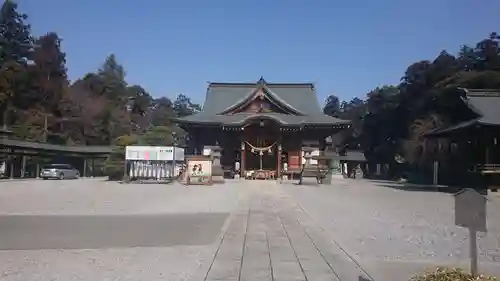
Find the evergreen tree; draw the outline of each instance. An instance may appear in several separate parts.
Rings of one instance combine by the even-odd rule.
[[[30,25],[25,23],[28,15],[17,12],[17,4],[10,0],[5,0],[0,10],[0,109],[2,112],[2,122],[5,127],[9,122],[8,118],[14,103],[21,107],[27,107],[20,93],[26,92],[27,82],[26,67],[30,59],[33,48],[33,40],[31,36],[31,32]]]

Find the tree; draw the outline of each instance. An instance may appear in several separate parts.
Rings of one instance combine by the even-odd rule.
[[[2,123],[5,127],[9,122],[9,114],[13,109],[14,105],[20,106],[24,106],[22,98],[19,94],[22,89],[26,87],[27,81],[26,70],[24,66],[14,61],[10,61],[5,63],[0,66],[0,110],[3,112],[2,117]]]
[[[13,61],[19,64],[23,65],[27,64],[33,49],[33,39],[31,36],[31,29],[30,25],[25,23],[25,21],[28,17],[26,14],[17,12],[18,4],[11,0],[5,0],[0,9],[0,66],[10,61]]]
[[[191,115],[200,111],[202,107],[198,104],[192,103],[190,98],[182,94],[179,94],[174,102],[174,107],[173,107],[177,117],[182,117],[186,116]]]
[[[33,56],[34,64],[30,68],[30,73],[33,86],[33,90],[35,97],[35,102],[39,103],[46,113],[51,114],[61,115],[60,111],[59,104],[63,97],[68,86],[66,64],[66,55],[61,50],[61,40],[56,33],[51,32],[37,39]]]
[[[338,97],[333,94],[330,94],[325,101],[325,105],[323,109],[323,113],[334,117],[338,117],[340,114],[341,109],[340,108],[340,101]]]
[[[476,68],[481,71],[487,70],[491,70],[500,71],[500,36],[496,32],[492,32],[489,37],[477,43],[475,50],[477,63],[476,64]]]
[[[169,146],[173,145],[174,141],[173,135],[173,131],[171,127],[161,126],[157,126],[151,128],[141,137],[140,142],[145,145],[158,146]]]
[[[138,137],[134,135],[126,135],[118,137],[113,141],[115,146],[112,152],[108,157],[105,163],[104,169],[106,174],[110,180],[118,180],[122,179],[124,174],[125,156],[125,147],[131,145],[137,144],[138,140]]]
[[[97,76],[101,81],[103,88],[103,94],[109,99],[118,102],[125,103],[127,102],[128,94],[126,87],[127,83],[125,79],[126,73],[123,66],[117,62],[116,56],[112,54],[105,59],[105,61],[101,67],[97,72]]]
[[[151,117],[151,124],[154,126],[168,126],[172,123],[172,119],[176,117],[176,113],[172,102],[169,98],[165,97],[161,97],[153,100],[152,104]]]
[[[33,47],[33,41],[31,35],[31,29],[29,25],[24,22],[27,18],[26,14],[19,13],[17,10],[17,5],[14,1],[6,0],[0,9],[0,74],[2,77],[0,83],[0,110],[3,112],[2,117],[2,122],[5,126],[8,121],[8,116],[12,109],[13,103],[23,104],[22,99],[17,96],[20,93],[22,93],[26,86],[26,69]]]
[[[130,101],[129,106],[130,111],[134,114],[138,114],[143,116],[147,114],[150,109],[152,101],[152,97],[139,85],[134,85],[127,87],[128,95]]]

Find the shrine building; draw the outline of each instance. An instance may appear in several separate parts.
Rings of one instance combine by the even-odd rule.
[[[238,172],[243,176],[249,171],[273,171],[278,177],[285,166],[287,170],[300,170],[304,154],[313,150],[322,151],[325,147],[325,138],[351,126],[349,121],[339,119],[323,114],[318,102],[316,91],[312,83],[268,83],[263,78],[253,83],[209,83],[203,108],[200,112],[177,120],[178,124],[189,134],[186,154],[202,154],[204,147],[217,146],[221,148],[221,165],[223,169]],[[239,171],[235,171],[239,165]]]

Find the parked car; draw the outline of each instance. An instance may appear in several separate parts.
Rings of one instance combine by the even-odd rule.
[[[41,170],[40,177],[44,179],[44,180],[49,179],[75,179],[79,178],[80,175],[78,170],[73,167],[72,165],[66,164],[52,164],[46,166]]]

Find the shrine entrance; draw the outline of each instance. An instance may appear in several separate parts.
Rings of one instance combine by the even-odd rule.
[[[271,120],[261,120],[258,122],[254,122],[250,123],[244,127],[243,142],[243,153],[245,154],[244,161],[245,173],[248,175],[247,178],[275,178],[279,168],[278,167],[279,164],[278,157],[280,157],[280,137],[278,124]]]
[[[245,166],[247,170],[276,170],[277,159],[276,156],[277,155],[276,146],[277,141],[276,140],[261,138],[256,138],[252,141],[245,141],[246,147],[245,149],[251,152],[247,154]]]

